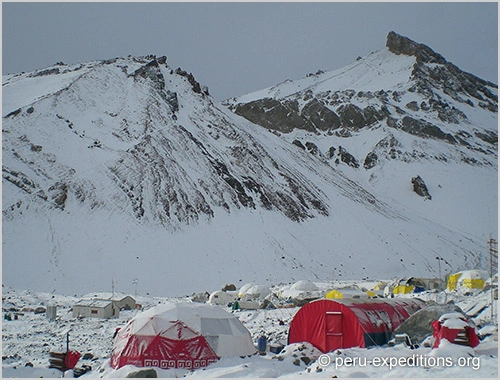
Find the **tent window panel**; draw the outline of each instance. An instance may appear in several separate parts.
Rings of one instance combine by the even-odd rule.
[[[210,347],[211,347],[214,352],[218,352],[219,337],[217,336],[209,336],[205,335],[204,337]]]
[[[217,335],[222,334],[227,335],[231,335],[232,331],[228,319],[210,318],[201,318],[201,331],[203,335]]]
[[[230,319],[232,320],[228,320],[231,326],[232,326],[233,332],[237,332],[236,331],[241,335],[246,335],[248,334],[248,330],[236,319]]]

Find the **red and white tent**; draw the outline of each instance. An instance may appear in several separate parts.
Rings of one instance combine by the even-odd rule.
[[[204,304],[188,303],[171,303],[159,305],[137,315],[123,328],[119,330],[115,339],[110,361],[111,366],[116,369],[126,365],[134,365],[138,367],[179,368],[200,368],[217,361],[220,357],[253,355],[256,351],[249,332],[241,323],[236,316],[216,307]]]
[[[390,338],[393,330],[400,325],[412,314],[425,306],[424,302],[415,298],[399,298],[397,299],[320,299],[309,303],[304,306],[296,313],[291,322],[289,332],[288,343],[309,342],[324,353],[340,348],[361,347],[367,347],[386,344]]]

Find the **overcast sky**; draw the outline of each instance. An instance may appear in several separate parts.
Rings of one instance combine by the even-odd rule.
[[[325,71],[338,69],[353,62],[356,58],[384,48],[388,32],[392,30],[415,41],[426,44],[462,69],[498,84],[498,3],[404,3],[339,3],[333,2],[311,3],[104,3],[8,3],[2,2],[2,74],[17,73],[43,68],[60,61],[68,64],[133,55],[167,55],[170,68],[180,67],[193,74],[200,83],[208,86],[212,95],[218,100],[241,95],[271,86],[286,79],[297,79],[320,69]]]

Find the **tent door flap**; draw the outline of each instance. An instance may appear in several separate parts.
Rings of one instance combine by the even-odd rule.
[[[343,348],[344,339],[343,334],[343,312],[326,312],[325,324],[326,346],[328,349],[333,347],[338,348]]]

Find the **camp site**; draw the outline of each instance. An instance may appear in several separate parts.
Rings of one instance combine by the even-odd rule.
[[[497,275],[489,277],[485,272],[466,270],[448,275],[447,281],[413,277],[371,281],[333,281],[329,283],[305,280],[271,286],[249,283],[238,286],[230,284],[182,297],[172,298],[135,294],[96,293],[75,297],[4,288],[3,317],[3,377],[299,377],[451,377],[498,378]]]

